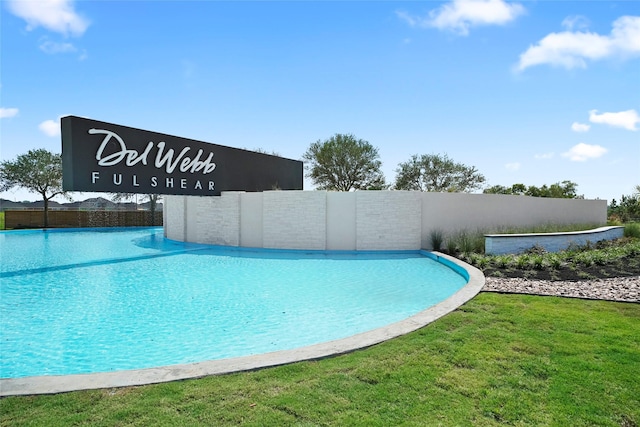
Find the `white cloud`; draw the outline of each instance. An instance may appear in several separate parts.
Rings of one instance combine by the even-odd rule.
[[[586,124],[578,123],[579,122],[574,122],[571,127],[571,129],[575,132],[588,132],[590,128],[590,125]]]
[[[517,162],[512,162],[514,163],[509,163],[505,164],[505,168],[510,171],[516,171],[520,169],[521,168],[521,164]]]
[[[562,156],[568,158],[572,161],[585,161],[591,159],[597,158],[603,156],[608,150],[602,146],[596,145],[591,145],[583,143],[579,143],[571,148],[568,152],[563,153]]]
[[[628,130],[635,131],[639,129],[635,126],[640,123],[640,116],[634,109],[630,110],[613,113],[609,112],[598,114],[597,110],[590,110],[589,120],[593,123],[604,124],[615,127],[620,127]]]
[[[79,15],[74,9],[74,5],[72,0],[7,0],[7,6],[9,11],[27,22],[27,30],[32,30],[40,26],[52,31],[60,33],[66,36],[69,35],[80,36],[85,32],[89,25],[89,21],[85,18]]]
[[[503,0],[454,0],[437,9],[430,11],[428,17],[423,18],[411,16],[405,12],[397,12],[397,16],[407,22],[410,26],[433,27],[443,30],[449,30],[460,35],[468,35],[470,28],[474,26],[489,25],[503,25],[508,23],[525,13],[525,9],[521,4],[515,3],[509,3]]]
[[[550,152],[548,153],[538,154],[534,155],[534,158],[537,159],[550,159],[554,157],[555,155],[555,153],[554,152]]]
[[[584,29],[588,28],[589,21],[586,17],[579,15],[571,16],[564,19],[561,25],[567,30],[571,31],[575,29]]]
[[[6,108],[0,107],[0,118],[11,118],[17,116],[19,112],[18,108]]]
[[[634,56],[640,56],[640,16],[623,16],[614,21],[611,34],[605,35],[589,32],[578,32],[566,31],[547,35],[534,46],[530,46],[525,52],[521,54],[519,62],[515,68],[516,71],[522,71],[529,67],[544,64],[563,67],[567,69],[576,68],[586,68],[588,60],[593,61],[616,57],[622,59]]]
[[[417,26],[427,26],[426,21],[424,19],[411,16],[411,15],[406,12],[402,11],[396,11],[396,16],[405,21],[408,25],[412,27]]]
[[[50,137],[55,137],[59,136],[61,132],[60,127],[60,123],[59,119],[55,121],[53,120],[47,120],[39,124],[38,128],[46,135]]]
[[[59,43],[48,40],[46,40],[40,43],[39,48],[44,52],[48,54],[67,53],[72,53],[77,51],[76,47],[70,43]]]

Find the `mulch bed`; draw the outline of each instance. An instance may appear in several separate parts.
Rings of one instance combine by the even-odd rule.
[[[574,280],[603,279],[621,277],[640,276],[640,257],[627,257],[619,259],[616,263],[602,265],[584,266],[574,266],[555,269],[550,268],[541,270],[529,269],[524,270],[515,268],[498,268],[493,266],[489,266],[483,269],[483,273],[488,277],[521,278],[540,280],[563,281]]]

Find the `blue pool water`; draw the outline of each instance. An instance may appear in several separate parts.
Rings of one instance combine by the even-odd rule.
[[[12,378],[40,375],[56,375],[136,369],[236,357],[295,348],[346,337],[405,319],[449,297],[466,284],[466,279],[453,270],[419,253],[336,253],[237,249],[184,243],[164,239],[161,228],[78,231],[13,231],[0,233],[0,357],[0,378]]]

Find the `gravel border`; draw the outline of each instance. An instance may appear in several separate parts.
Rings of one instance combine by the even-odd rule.
[[[640,303],[640,275],[631,277],[625,277],[605,279],[570,281],[556,281],[534,280],[519,278],[505,278],[487,277],[482,292],[519,293],[538,295],[556,296],[603,300]]]

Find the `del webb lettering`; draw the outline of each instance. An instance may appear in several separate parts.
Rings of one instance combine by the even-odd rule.
[[[164,170],[167,174],[173,173],[176,168],[183,173],[194,173],[201,172],[203,176],[215,171],[216,165],[213,161],[214,152],[210,152],[205,160],[201,160],[204,152],[200,148],[194,158],[186,155],[192,147],[184,147],[176,157],[175,150],[171,148],[165,151],[166,142],[162,141],[156,144],[152,141],[148,142],[145,148],[141,153],[134,149],[128,149],[123,139],[113,131],[92,128],[87,133],[92,134],[105,134],[104,138],[97,151],[95,156],[98,166],[106,167],[115,166],[123,162],[126,167],[134,167],[140,163],[147,166],[149,155],[156,148],[155,159],[153,165],[156,169]],[[190,182],[185,178],[175,179],[167,176],[163,181],[164,189],[171,189],[175,187],[183,189],[192,188],[198,190],[203,190],[203,181],[196,179]],[[123,184],[123,173],[112,173],[113,185],[119,186]],[[105,151],[113,138],[116,142],[117,150],[105,156]],[[91,171],[91,183],[95,185],[100,178],[100,171]],[[157,176],[151,176],[147,184],[153,188],[157,188],[159,184]],[[130,177],[132,187],[139,187],[138,177],[133,173]],[[214,181],[204,181],[204,188],[214,191]]]

